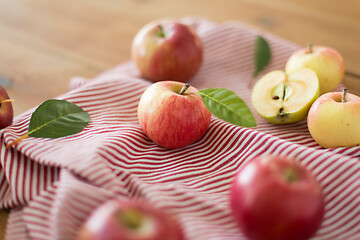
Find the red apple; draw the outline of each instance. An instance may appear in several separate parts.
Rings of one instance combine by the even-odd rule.
[[[181,23],[175,20],[164,20],[153,21],[146,25],[138,32],[133,41],[132,46],[132,58],[136,63],[143,77],[155,82],[164,80],[187,81],[197,72],[201,65],[202,61],[202,44],[200,39],[194,30],[189,26]]]
[[[244,234],[252,240],[298,240],[307,239],[314,235],[319,227],[322,221],[324,213],[324,200],[320,186],[310,171],[292,158],[273,155],[255,158],[239,170],[231,186],[230,199],[233,215]]]
[[[208,129],[210,122],[211,114],[204,104],[200,96],[196,94],[198,90],[190,85],[179,82],[171,81],[162,81],[152,84],[143,94],[139,102],[138,109],[138,119],[141,126],[147,136],[154,142],[163,147],[173,149],[181,148],[193,143],[202,137]]]
[[[81,228],[78,235],[77,240],[184,240],[183,234],[179,226],[172,216],[159,209],[143,204],[124,201],[115,199],[104,203],[95,210]]]
[[[342,147],[351,147],[360,145],[360,97],[350,93],[346,93],[345,88],[343,92],[332,92],[321,95],[312,105],[309,111],[307,122],[309,131],[316,142],[323,147],[327,148]]]
[[[13,100],[9,99],[9,97],[5,89],[0,85],[0,129],[2,129],[12,124],[13,120],[13,116],[14,114],[12,104]]]

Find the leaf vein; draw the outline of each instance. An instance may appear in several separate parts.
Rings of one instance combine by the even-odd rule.
[[[81,111],[77,111],[79,112],[73,112],[63,115],[60,116],[42,125],[41,125],[34,129],[28,132],[29,137],[32,133],[33,133],[50,124],[53,122],[54,122],[62,118],[64,118],[69,115],[83,112]]]
[[[242,117],[242,116],[238,114],[236,110],[232,108],[230,108],[225,104],[212,97],[201,92],[199,93],[201,94],[218,103],[230,111],[234,112],[234,113],[240,117]]]

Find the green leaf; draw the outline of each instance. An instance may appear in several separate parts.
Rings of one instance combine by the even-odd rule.
[[[58,100],[53,99],[43,102],[33,113],[29,125],[28,136],[40,138],[56,138],[63,137],[77,133],[84,129],[90,121],[90,117],[88,113],[78,106],[70,102],[63,100]]]
[[[259,36],[258,35],[255,41],[254,56],[255,70],[253,74],[253,77],[256,77],[269,63],[271,59],[271,50],[269,45],[267,41],[263,37]]]
[[[221,119],[225,121],[239,126],[252,127],[256,126],[256,122],[250,110],[244,101],[238,97],[235,93],[229,90],[222,88],[210,88],[201,90],[197,93],[201,96],[204,103],[207,108],[212,114]]]

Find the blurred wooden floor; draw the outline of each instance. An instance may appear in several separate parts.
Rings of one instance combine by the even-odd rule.
[[[237,20],[288,39],[303,45],[310,41],[315,44],[330,46],[338,50],[345,58],[347,71],[360,76],[360,46],[358,42],[360,38],[360,0],[347,0],[345,5],[341,0],[330,0],[326,1],[316,0],[206,0],[81,0],[0,0],[0,84],[5,85],[10,97],[15,99],[14,108],[16,116],[44,101],[67,91],[70,78],[75,76],[94,77],[103,71],[129,59],[129,48],[132,40],[138,29],[151,20],[164,17],[202,16],[218,22]],[[346,86],[354,93],[360,96],[360,77],[347,75],[344,80]],[[0,240],[3,238],[7,213],[0,209]]]

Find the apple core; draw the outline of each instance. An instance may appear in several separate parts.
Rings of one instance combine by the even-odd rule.
[[[286,75],[283,71],[273,71],[263,76],[255,85],[252,91],[252,102],[255,109],[264,119],[272,123],[281,124],[291,123],[299,121],[305,118],[311,105],[319,95],[319,82],[315,72],[309,69],[303,68]]]

